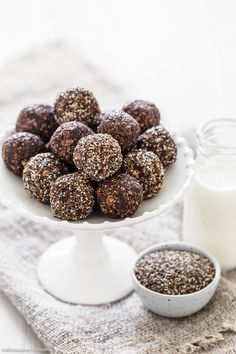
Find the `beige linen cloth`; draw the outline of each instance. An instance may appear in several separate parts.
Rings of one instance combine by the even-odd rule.
[[[162,318],[146,310],[135,293],[116,303],[102,306],[75,306],[60,302],[44,291],[39,284],[36,273],[36,266],[40,255],[52,243],[70,234],[60,230],[56,233],[47,228],[24,219],[1,206],[0,211],[0,288],[6,295],[30,325],[42,342],[42,346],[48,349],[51,353],[78,354],[103,353],[110,354],[159,353],[166,354],[189,353],[236,353],[236,293],[235,272],[223,276],[215,297],[206,308],[194,316],[183,319],[172,319]],[[106,76],[82,59],[80,55],[60,43],[55,43],[28,54],[9,64],[0,74],[0,113],[2,122],[14,121],[17,113],[23,105],[36,102],[52,102],[57,92],[67,87],[77,85],[84,86],[94,91],[103,107],[119,107],[127,100],[128,94],[108,80]],[[181,233],[181,206],[177,205],[154,220],[139,225],[116,230],[111,232],[111,237],[116,237],[130,244],[138,252],[161,240],[178,240]]]

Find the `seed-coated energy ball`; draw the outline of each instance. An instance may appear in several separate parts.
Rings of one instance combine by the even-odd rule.
[[[146,131],[139,137],[138,142],[138,148],[145,149],[154,152],[160,159],[165,169],[175,162],[177,155],[177,147],[173,139],[170,134],[167,130],[160,126],[156,126]]]
[[[13,173],[18,176],[22,176],[24,166],[25,166],[29,159],[37,154],[46,150],[43,140],[37,135],[26,132],[19,132],[9,137],[4,143],[2,147],[2,156],[5,163],[8,169]]]
[[[83,176],[78,173],[74,173],[60,177],[52,184],[50,194],[50,198],[52,211],[55,217],[66,220],[74,221],[85,218],[92,212],[94,204],[94,191],[92,187],[89,183]]]
[[[58,177],[68,172],[67,167],[56,157],[51,153],[41,153],[31,158],[24,168],[23,174],[23,178],[24,186],[31,194],[35,198],[46,204],[50,202],[50,191],[51,183],[55,181]]]
[[[118,141],[120,145],[123,152],[131,150],[135,145],[141,132],[140,126],[135,119],[128,114],[123,111],[118,110],[114,110],[104,114],[98,127],[98,132],[101,133],[110,135]]]
[[[109,135],[105,134],[95,134],[93,135],[89,135],[79,140],[73,154],[74,162],[78,170],[84,174],[88,178],[95,181],[100,181],[116,173],[121,167],[123,158],[122,157],[121,149],[118,143],[114,138]]]
[[[156,195],[161,188],[163,184],[164,176],[164,170],[161,162],[157,155],[149,151],[141,150],[134,150],[128,153],[125,157],[123,163],[123,169],[124,171],[137,179],[141,185],[143,189],[143,195],[146,200]]]
[[[37,104],[25,107],[21,111],[17,119],[16,124],[16,132],[29,132],[38,135],[46,142],[48,142],[53,132],[57,129],[58,125],[54,117],[53,109],[50,105],[42,104]]]
[[[160,114],[159,110],[155,105],[155,104],[142,100],[135,100],[123,106],[123,110],[129,114],[134,118],[136,119],[140,126],[142,131],[143,132],[148,129],[152,127],[160,124]]]
[[[133,177],[128,174],[123,173],[114,176],[104,181],[100,182],[96,190],[96,196],[99,207],[104,215],[109,217],[116,218],[123,218],[131,216],[138,208],[143,198],[143,192],[142,188],[137,179]]]
[[[100,113],[100,109],[98,103],[93,94],[89,91],[83,88],[72,88],[65,91],[58,95],[55,102],[54,106],[55,114],[55,118],[59,125],[69,121],[74,121],[74,120],[82,122],[89,125],[92,125],[98,113]]]
[[[53,153],[57,156],[64,161],[71,163],[73,160],[73,153],[76,146],[79,140],[83,137],[95,133],[89,127],[82,123],[75,121],[71,121],[73,122],[68,122],[61,125],[57,129],[52,136],[50,140],[50,147]]]

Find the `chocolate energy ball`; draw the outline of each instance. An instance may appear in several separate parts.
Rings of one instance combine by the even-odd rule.
[[[119,169],[121,167],[123,158],[122,157],[121,149],[118,143],[114,138],[109,135],[105,134],[96,134],[94,135],[89,135],[81,139],[78,143],[75,149],[73,154],[74,162],[79,171],[84,173],[83,174],[87,177],[92,180],[96,181],[100,181],[116,173]]]
[[[76,146],[79,140],[83,137],[95,133],[89,127],[82,123],[75,121],[67,122],[58,127],[52,136],[50,140],[50,147],[53,153],[57,156],[64,161],[71,163],[73,160],[73,153]]]
[[[83,176],[78,173],[74,173],[60,177],[52,184],[50,192],[50,198],[52,211],[55,217],[67,220],[74,221],[85,218],[92,212],[94,204],[94,191],[92,187],[87,180],[85,180]]]
[[[125,157],[123,163],[123,169],[124,171],[137,179],[141,185],[143,189],[143,195],[146,200],[156,195],[161,188],[163,184],[164,176],[164,170],[161,162],[157,155],[149,151],[141,150],[134,150],[128,153]]]
[[[43,140],[37,135],[26,132],[20,132],[11,136],[3,143],[2,150],[2,156],[5,163],[8,169],[13,173],[18,176],[22,176],[24,166],[25,166],[29,159],[37,154],[46,150]]]
[[[74,121],[74,120],[82,122],[91,126],[94,122],[98,113],[100,113],[100,109],[97,101],[91,92],[83,88],[71,88],[60,94],[57,96],[54,106],[55,114],[55,118],[59,125],[69,121]]]
[[[48,142],[53,132],[57,129],[58,125],[54,117],[53,109],[50,105],[42,104],[37,104],[25,107],[21,111],[17,119],[16,124],[16,132],[29,132],[38,135],[46,142]]]
[[[32,196],[37,199],[46,204],[50,202],[50,191],[51,183],[55,181],[58,177],[68,172],[66,166],[56,157],[51,153],[41,153],[33,157],[32,157],[26,165],[23,171],[23,180],[25,189],[29,190]]]
[[[111,178],[104,181],[100,182],[96,190],[96,196],[99,207],[104,215],[109,217],[116,218],[123,218],[131,216],[138,208],[143,199],[143,192],[142,188],[137,179],[127,174],[124,173],[116,175]]]
[[[162,127],[157,126],[147,130],[140,136],[137,144],[139,148],[148,150],[154,152],[160,159],[165,169],[175,162],[177,155],[177,147],[173,139],[168,131]]]
[[[118,110],[114,110],[104,114],[98,127],[98,132],[101,133],[110,135],[118,141],[121,147],[121,150],[124,152],[130,151],[135,145],[141,132],[140,126],[135,119],[128,114],[123,111]]]
[[[148,129],[152,127],[160,124],[160,114],[159,110],[155,105],[155,104],[142,100],[135,100],[123,106],[123,110],[129,114],[135,119],[136,119],[140,126],[142,131],[143,132]]]

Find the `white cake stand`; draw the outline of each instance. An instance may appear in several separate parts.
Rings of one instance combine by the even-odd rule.
[[[133,289],[132,285],[131,272],[136,256],[135,251],[125,243],[114,238],[103,235],[103,230],[126,226],[145,221],[157,216],[170,207],[181,196],[187,185],[192,174],[192,167],[193,159],[191,150],[188,148],[184,139],[174,135],[178,148],[178,157],[176,163],[167,170],[163,188],[156,197],[143,202],[137,212],[131,217],[120,220],[108,219],[99,214],[94,214],[85,220],[77,222],[71,222],[59,220],[53,217],[49,206],[43,204],[31,198],[28,192],[24,190],[22,180],[9,172],[0,158],[0,198],[2,203],[17,213],[35,222],[59,229],[69,229],[74,235],[61,240],[50,246],[41,257],[38,266],[38,274],[39,280],[45,290],[59,299],[69,303],[94,305],[107,303],[119,300],[130,293]],[[9,128],[3,133],[0,140],[1,144],[7,137],[13,133],[13,129]]]

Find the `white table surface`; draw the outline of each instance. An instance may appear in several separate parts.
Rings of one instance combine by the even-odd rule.
[[[15,349],[19,351],[20,349],[22,353],[28,353],[32,354],[36,352],[37,349],[41,349],[44,348],[33,332],[31,328],[25,321],[5,296],[0,292],[0,351],[4,352],[4,349]]]
[[[19,54],[37,45],[56,38],[62,38],[74,43],[94,62],[116,81],[127,86],[141,97],[158,102],[166,119],[179,134],[194,128],[204,120],[221,116],[236,117],[235,95],[236,89],[236,25],[235,16],[236,4],[235,0],[199,0],[195,1],[183,0],[152,0],[146,1],[126,0],[116,1],[105,0],[95,1],[72,0],[68,2],[57,0],[42,0],[36,3],[29,0],[0,2],[0,38],[1,48],[0,65],[5,65],[7,61],[14,58]],[[40,348],[40,344],[30,329],[5,297],[0,293],[0,349],[14,347],[20,349]],[[3,117],[2,124],[9,123],[8,117]]]

